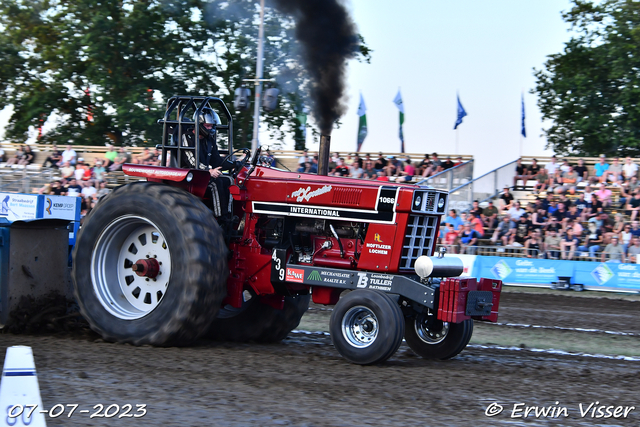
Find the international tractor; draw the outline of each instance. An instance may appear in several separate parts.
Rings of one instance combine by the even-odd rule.
[[[73,254],[73,278],[75,297],[88,324],[107,341],[158,346],[187,345],[202,337],[232,341],[276,342],[285,338],[299,323],[310,302],[334,306],[330,321],[330,336],[335,347],[342,356],[355,364],[376,364],[394,355],[404,338],[413,351],[424,358],[447,359],[456,356],[469,344],[474,320],[496,322],[502,282],[490,279],[461,278],[462,261],[435,251],[440,219],[447,209],[448,192],[421,186],[289,172],[264,164],[259,151],[233,150],[233,120],[224,102],[214,97],[174,96],[168,101],[165,116],[158,121],[163,127],[161,164],[165,166],[124,165],[123,172],[147,180],[120,186],[103,198],[84,220]],[[227,158],[231,214],[218,218],[213,213],[209,171],[186,167],[183,160],[189,152],[199,165],[199,128],[193,120],[204,108],[213,108],[221,118],[214,135],[229,148]],[[327,161],[328,149],[321,149],[321,161]]]

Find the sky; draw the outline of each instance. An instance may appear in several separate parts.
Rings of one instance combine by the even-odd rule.
[[[356,149],[358,121],[357,111],[361,92],[367,108],[368,135],[362,147],[362,152],[400,151],[400,141],[398,135],[399,115],[393,100],[400,88],[405,110],[404,135],[406,152],[456,154],[456,137],[458,141],[458,153],[473,155],[475,159],[475,176],[514,160],[520,155],[521,97],[524,91],[526,138],[522,138],[522,156],[550,156],[553,152],[545,149],[546,139],[542,134],[543,122],[537,106],[537,96],[528,92],[535,87],[534,68],[541,69],[548,55],[561,52],[570,38],[569,25],[562,20],[560,12],[570,10],[571,4],[568,0],[457,0],[445,1],[423,0],[398,0],[394,2],[375,0],[351,0],[349,6],[359,31],[373,52],[370,64],[353,61],[349,63],[348,90],[348,110],[341,120],[342,126],[332,133],[332,149],[346,151]],[[457,93],[467,113],[457,131],[453,130],[457,115]],[[318,145],[308,144],[312,150]]]
[[[362,93],[367,109],[368,135],[362,147],[362,152],[401,151],[398,135],[399,115],[393,100],[400,89],[405,109],[404,135],[406,152],[474,155],[476,176],[516,159],[520,154],[528,156],[550,156],[552,152],[545,149],[546,139],[542,134],[543,122],[537,106],[537,96],[528,92],[535,87],[534,69],[541,69],[548,55],[560,52],[570,37],[569,25],[561,19],[561,12],[571,8],[569,0],[454,0],[446,1],[424,0],[348,0],[347,4],[360,33],[373,51],[371,64],[349,61],[347,92],[348,109],[341,120],[341,127],[333,131],[331,145],[333,150],[352,151],[356,150],[359,98]],[[457,131],[452,130],[457,116],[457,93],[467,113]],[[527,138],[521,138],[521,97],[524,92]],[[0,113],[0,132],[7,119],[7,110]],[[268,135],[261,132],[261,144],[268,144]],[[317,149],[309,134],[308,147],[312,150]]]

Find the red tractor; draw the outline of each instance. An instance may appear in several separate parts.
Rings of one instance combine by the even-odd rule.
[[[394,355],[404,337],[411,348],[425,358],[448,359],[464,349],[472,336],[473,320],[497,321],[501,281],[460,277],[462,264],[459,258],[434,256],[440,218],[447,210],[447,192],[419,186],[296,173],[261,165],[259,149],[252,157],[247,149],[242,160],[234,160],[232,116],[219,98],[178,96],[169,99],[165,116],[158,121],[163,125],[162,156],[162,167],[125,164],[124,173],[147,180],[122,186],[105,196],[88,215],[78,235],[73,262],[74,292],[84,317],[105,340],[140,345],[186,345],[203,336],[230,341],[276,342],[285,338],[299,323],[312,298],[316,304],[335,305],[330,322],[331,341],[347,360],[359,364],[379,363]],[[229,147],[228,157],[232,215],[218,220],[211,210],[210,171],[183,167],[186,152],[199,161],[199,129],[190,118],[211,107],[224,117],[215,129]]]

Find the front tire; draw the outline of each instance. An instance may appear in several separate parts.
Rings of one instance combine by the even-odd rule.
[[[473,320],[469,319],[459,323],[449,323],[438,320],[435,315],[427,312],[417,313],[413,316],[406,317],[405,339],[410,348],[418,355],[427,359],[438,359],[443,360],[452,358],[459,354],[467,345],[471,338],[473,331]]]
[[[93,329],[106,340],[137,345],[149,344],[159,346],[188,345],[205,332],[214,318],[226,293],[226,279],[228,275],[227,252],[222,233],[211,212],[198,198],[182,190],[162,184],[140,182],[119,187],[103,198],[92,212],[86,217],[74,250],[73,271],[74,293],[82,314]]]
[[[346,359],[355,364],[367,365],[380,363],[391,357],[398,349],[401,344],[404,333],[404,324],[402,312],[398,304],[383,292],[366,289],[352,291],[340,299],[334,308],[330,322],[330,331],[332,342],[340,354]]]

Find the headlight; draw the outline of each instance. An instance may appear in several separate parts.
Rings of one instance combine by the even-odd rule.
[[[191,182],[193,178],[193,173],[191,172],[189,172],[186,177],[186,181],[189,182]]]

